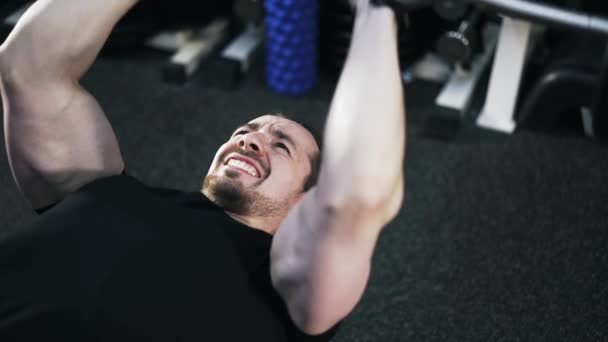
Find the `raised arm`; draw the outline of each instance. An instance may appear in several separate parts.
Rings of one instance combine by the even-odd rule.
[[[106,41],[114,26],[123,15],[139,1],[137,0],[38,0],[26,11],[4,43],[0,47],[0,52],[5,63],[9,63],[14,76],[22,78],[65,78],[73,80],[79,80],[94,61]]]
[[[0,88],[4,112],[5,141],[10,166],[18,188],[33,208],[41,208],[58,202],[68,193],[97,178],[120,173],[125,168],[117,139],[101,107],[94,98],[79,85],[78,81],[94,61],[114,26],[123,15],[135,4],[138,0],[38,0],[25,13],[6,40],[0,47]]]
[[[291,317],[299,328],[309,334],[321,334],[350,313],[362,296],[369,277],[371,260],[377,239],[382,229],[400,211],[404,190],[403,167],[405,148],[405,110],[398,58],[396,25],[393,12],[387,8],[371,8],[366,5],[367,0],[360,0],[350,51],[335,93],[325,131],[322,164],[317,188],[311,190],[291,212],[279,228],[274,238],[271,255],[273,284],[286,303]]]

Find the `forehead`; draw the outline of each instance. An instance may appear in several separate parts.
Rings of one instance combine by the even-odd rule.
[[[310,154],[315,153],[319,150],[319,148],[314,137],[310,131],[300,124],[294,121],[281,117],[273,115],[265,115],[252,120],[247,124],[253,124],[258,125],[258,130],[278,130],[290,136],[298,146],[298,148],[302,148]]]

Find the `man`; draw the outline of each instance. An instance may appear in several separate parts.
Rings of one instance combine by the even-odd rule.
[[[28,10],[0,49],[0,68],[7,150],[11,169],[20,191],[41,216],[0,244],[0,341],[21,341],[34,339],[128,341],[140,340],[177,341],[327,341],[358,302],[368,281],[372,254],[381,229],[399,212],[404,186],[402,166],[405,146],[403,92],[399,74],[394,13],[386,6],[370,6],[366,0],[358,1],[352,46],[332,104],[326,127],[322,157],[314,137],[303,126],[280,116],[264,115],[238,128],[217,153],[200,191],[190,193],[150,187],[123,173],[125,166],[114,134],[99,104],[77,83],[97,55],[113,26],[138,1],[134,0],[39,0]]]

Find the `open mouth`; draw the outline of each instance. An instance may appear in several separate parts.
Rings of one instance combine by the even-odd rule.
[[[226,159],[228,160],[223,164],[236,169],[253,177],[257,178],[261,178],[261,173],[258,169],[257,166],[245,158],[238,156],[232,156]]]

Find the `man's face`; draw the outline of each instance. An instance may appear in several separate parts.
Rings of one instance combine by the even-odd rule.
[[[226,210],[241,215],[270,216],[285,215],[292,206],[302,197],[304,184],[311,171],[310,158],[320,152],[315,140],[310,132],[298,123],[278,116],[267,115],[258,118],[236,129],[231,137],[217,152],[203,184],[203,193]]]

